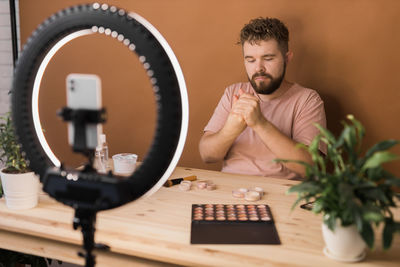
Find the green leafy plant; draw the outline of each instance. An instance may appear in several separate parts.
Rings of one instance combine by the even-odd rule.
[[[0,160],[5,164],[5,168],[2,172],[11,173],[22,173],[29,172],[28,166],[26,161],[21,150],[21,148],[17,141],[14,131],[13,125],[11,119],[10,113],[7,113],[5,117],[0,117],[0,152],[1,150]]]
[[[26,161],[21,151],[21,148],[16,139],[10,113],[8,113],[4,116],[0,116],[0,161],[5,164],[5,168],[2,171],[5,173],[22,173],[29,172],[28,166]],[[0,198],[3,194],[2,187],[0,182]]]
[[[6,173],[22,173],[29,172],[28,165],[21,150],[21,148],[16,139],[11,119],[11,114],[7,112],[6,116],[0,117],[0,161],[5,162],[5,167],[2,171]],[[0,266],[14,266],[17,264],[29,264],[36,267],[43,267],[47,266],[45,258],[37,256],[20,253],[17,252],[0,249]],[[0,185],[0,198],[3,194],[1,184],[1,182]],[[50,264],[51,260],[47,259]]]
[[[338,218],[343,226],[355,224],[359,232],[370,249],[374,247],[374,226],[384,225],[382,238],[384,250],[390,248],[395,232],[400,232],[400,223],[394,221],[391,209],[396,208],[395,198],[400,199],[398,192],[400,185],[400,179],[383,169],[382,164],[400,158],[388,150],[400,142],[396,140],[386,140],[373,145],[363,156],[361,150],[362,140],[365,134],[365,130],[362,124],[351,115],[347,115],[348,122],[342,121],[344,127],[338,139],[328,130],[316,124],[320,132],[308,147],[304,145],[298,145],[308,151],[312,157],[313,165],[302,161],[277,159],[276,162],[294,162],[304,165],[306,169],[306,176],[305,180],[289,189],[287,193],[297,193],[298,197],[292,208],[296,206],[302,201],[314,201],[312,211],[317,214],[322,213],[324,222],[333,232]],[[319,142],[324,142],[327,146],[327,156],[320,155]]]

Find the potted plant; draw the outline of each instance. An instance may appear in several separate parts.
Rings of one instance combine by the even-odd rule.
[[[5,164],[5,168],[0,170],[2,188],[5,196],[7,207],[11,209],[28,209],[36,206],[38,201],[39,185],[38,177],[33,172],[29,170],[27,162],[24,157],[21,148],[16,139],[10,115],[10,112],[3,117],[0,117],[0,160]]]
[[[298,145],[308,151],[312,157],[313,165],[300,161],[277,159],[278,162],[294,162],[304,165],[306,169],[306,175],[305,180],[289,189],[287,193],[297,193],[298,197],[292,208],[302,201],[313,202],[312,211],[317,214],[323,213],[323,234],[326,245],[324,252],[328,257],[343,261],[358,261],[364,258],[366,245],[372,249],[374,245],[376,227],[383,223],[382,241],[384,250],[390,248],[394,233],[400,231],[400,223],[394,220],[391,209],[396,208],[395,198],[399,199],[400,179],[382,168],[382,164],[399,158],[388,150],[400,142],[396,140],[385,140],[374,145],[363,155],[361,145],[365,132],[363,125],[355,119],[353,115],[347,115],[348,122],[342,122],[344,127],[338,138],[326,129],[316,124],[320,132],[308,147],[304,145]],[[319,142],[324,142],[327,146],[327,156],[320,155]]]

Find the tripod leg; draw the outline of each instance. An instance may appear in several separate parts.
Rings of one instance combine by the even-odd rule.
[[[95,266],[95,257],[92,252],[95,246],[94,239],[95,226],[96,216],[96,211],[85,209],[75,209],[75,215],[73,225],[74,229],[80,227],[82,232],[83,238],[83,246],[86,253],[78,253],[78,255],[85,258],[85,267],[91,267]]]

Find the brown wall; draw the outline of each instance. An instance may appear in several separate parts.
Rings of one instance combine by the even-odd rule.
[[[107,1],[139,14],[151,22],[165,37],[174,51],[182,67],[187,84],[190,104],[190,124],[187,142],[179,166],[218,169],[220,164],[208,165],[202,163],[198,151],[198,144],[202,131],[226,86],[246,79],[242,62],[240,46],[235,45],[240,28],[252,18],[260,16],[278,17],[286,23],[290,32],[290,48],[294,53],[294,58],[287,71],[287,79],[317,90],[325,102],[329,128],[337,134],[340,130],[340,122],[346,114],[352,113],[363,122],[367,130],[365,145],[369,146],[382,139],[395,138],[400,140],[399,114],[400,87],[398,82],[400,59],[400,34],[398,29],[400,24],[400,0],[338,0],[334,1],[312,0],[295,1],[287,0],[198,0],[136,1]],[[91,36],[69,43],[52,61],[45,75],[45,81],[42,86],[40,100],[46,134],[52,146],[57,147],[56,153],[63,160],[70,155],[66,140],[65,125],[54,118],[54,111],[65,104],[65,76],[71,72],[95,73],[101,76],[103,85],[103,102],[108,108],[110,117],[105,129],[110,144],[111,154],[123,151],[137,152],[142,159],[152,139],[155,116],[154,100],[149,86],[145,80],[143,71],[136,58],[112,40],[102,37]],[[50,1],[38,0],[20,0],[21,24],[21,39],[23,44],[37,25],[54,12],[70,5],[84,2],[77,0]],[[389,168],[399,175],[400,163],[392,163]],[[400,148],[395,148],[395,152],[400,154]]]

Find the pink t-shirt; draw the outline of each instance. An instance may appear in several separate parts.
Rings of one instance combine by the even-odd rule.
[[[320,132],[312,123],[318,123],[326,128],[326,120],[323,102],[317,92],[311,89],[305,88],[297,84],[293,84],[284,94],[274,99],[267,101],[260,100],[260,105],[261,111],[267,120],[277,127],[281,132],[296,142],[309,145],[315,136]],[[272,162],[276,157],[262,141],[256,133],[248,126],[238,137],[234,142],[224,159],[222,170],[224,172],[263,176],[270,176],[288,179],[296,178],[298,175],[287,168],[281,163]],[[255,92],[250,83],[237,83],[232,85],[227,88],[204,131],[218,132],[223,127],[231,109],[233,101],[233,96],[238,94],[240,87],[245,92]],[[326,155],[326,146],[321,141],[319,149]]]

